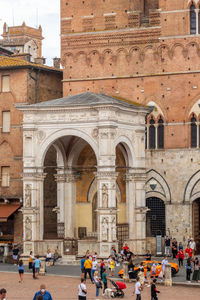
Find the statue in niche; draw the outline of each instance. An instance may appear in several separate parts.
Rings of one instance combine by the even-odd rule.
[[[26,183],[25,190],[25,207],[30,207],[31,205],[31,185],[27,184]]]
[[[25,222],[25,240],[28,241],[32,240],[32,226],[31,222],[32,223],[30,218],[28,217],[26,217]]]
[[[107,208],[108,206],[108,189],[106,185],[104,184],[103,183],[102,190],[102,207]]]
[[[116,218],[114,217],[112,218],[111,227],[112,237],[112,241],[116,241],[117,237],[116,239]]]
[[[102,239],[103,241],[107,241],[108,239],[108,219],[107,218],[103,218],[101,226],[102,232]]]

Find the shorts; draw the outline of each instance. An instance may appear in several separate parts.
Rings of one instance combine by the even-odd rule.
[[[78,296],[78,299],[81,300],[85,300],[86,298],[86,296]]]
[[[82,274],[85,273],[85,268],[81,268],[81,272]]]
[[[40,269],[41,268],[35,268],[35,272],[38,273],[39,273]]]
[[[18,255],[13,255],[13,259],[16,260],[18,259]]]
[[[24,272],[24,270],[19,270],[19,272],[18,270],[19,274],[23,274]]]

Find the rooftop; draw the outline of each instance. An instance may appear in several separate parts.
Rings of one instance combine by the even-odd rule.
[[[48,71],[48,70],[51,71],[61,72],[62,70],[52,67],[44,65],[34,63],[30,62],[27,61],[19,58],[15,58],[7,56],[0,56],[0,69],[6,69],[23,68],[33,68],[40,69]]]
[[[35,104],[23,106],[23,108],[25,107],[29,109],[32,108],[37,108],[58,107],[71,107],[84,106],[111,105],[115,105],[122,106],[127,108],[141,110],[146,109],[150,109],[138,103],[133,101],[106,95],[104,94],[98,94],[87,92],[88,93],[83,93],[75,95],[48,101],[46,101]]]

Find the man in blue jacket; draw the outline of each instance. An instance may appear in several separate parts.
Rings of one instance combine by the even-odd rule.
[[[43,284],[41,284],[40,289],[38,292],[37,291],[33,299],[34,300],[36,300],[39,295],[41,295],[43,298],[43,300],[53,300],[51,294],[47,291],[46,290],[46,286]]]

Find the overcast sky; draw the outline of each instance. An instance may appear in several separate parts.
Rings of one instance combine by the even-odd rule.
[[[15,26],[20,25],[25,21],[26,25],[34,27],[41,24],[43,31],[43,37],[45,38],[43,41],[43,56],[48,59],[48,65],[52,64],[51,59],[56,56],[60,58],[60,35],[59,37],[60,29],[59,21],[60,15],[60,0],[0,0],[0,35],[3,31],[3,25],[5,21],[9,26],[13,26],[13,22]],[[37,10],[38,11],[38,19],[37,17]],[[37,18],[39,23],[37,25]]]

